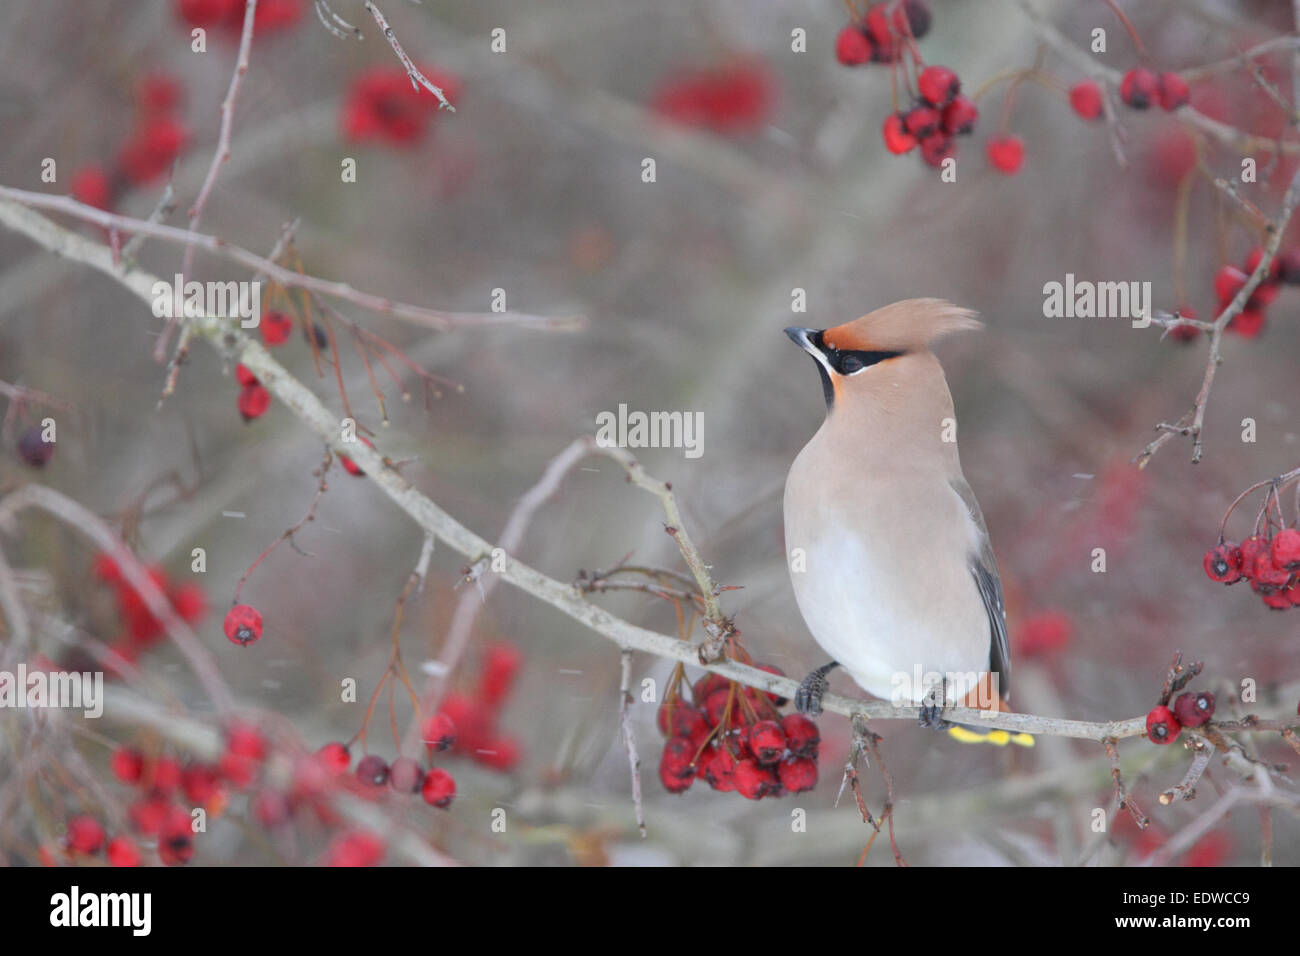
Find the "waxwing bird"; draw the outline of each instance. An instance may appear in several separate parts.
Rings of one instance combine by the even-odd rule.
[[[786,328],[785,333],[816,362],[827,406],[826,420],[792,463],[784,494],[785,538],[796,601],[810,632],[833,661],[807,676],[796,703],[803,711],[818,714],[828,671],[839,665],[868,693],[899,704],[922,704],[922,724],[944,728],[961,740],[1032,744],[1030,735],[956,727],[941,719],[944,703],[1001,711],[1009,688],[1010,661],[1001,585],[983,515],[959,464],[954,407],[944,373],[929,346],[947,334],[982,327],[972,312],[937,298],[896,302],[850,322],[825,330]]]

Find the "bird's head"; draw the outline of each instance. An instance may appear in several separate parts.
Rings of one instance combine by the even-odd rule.
[[[920,390],[928,386],[927,377],[938,374],[944,395],[948,391],[940,370],[929,349],[933,342],[950,333],[982,327],[973,312],[940,299],[901,300],[854,320],[825,330],[791,327],[784,330],[790,339],[812,356],[820,374],[828,410],[840,400],[857,396],[870,398],[887,383],[895,389],[901,381]]]

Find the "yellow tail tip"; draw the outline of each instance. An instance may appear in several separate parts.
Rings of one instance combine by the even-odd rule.
[[[1007,731],[998,729],[982,732],[976,731],[966,727],[958,726],[948,728],[948,734],[960,743],[986,743],[998,746],[1006,746],[1009,742],[1023,747],[1033,747],[1035,743],[1034,737],[1026,733],[1017,733],[1013,734]]]

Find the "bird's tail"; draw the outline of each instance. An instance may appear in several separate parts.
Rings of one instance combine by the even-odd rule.
[[[949,735],[954,739],[962,743],[986,743],[998,746],[1005,746],[1010,743],[1025,747],[1033,747],[1036,739],[1030,734],[1021,732],[1015,733],[1000,729],[979,730],[963,725],[953,725],[948,730]]]
[[[1036,739],[1030,734],[1022,732],[1014,733],[1000,729],[982,729],[969,726],[955,724],[948,729],[949,736],[962,743],[986,743],[1001,747],[1010,744],[1025,747],[1033,747]],[[965,706],[1000,712],[1011,712],[1005,700],[992,694],[988,686],[978,687],[969,694],[965,702]]]

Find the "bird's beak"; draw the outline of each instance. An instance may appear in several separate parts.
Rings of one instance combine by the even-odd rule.
[[[815,354],[818,350],[813,337],[818,334],[818,330],[798,327],[789,327],[784,329],[785,334],[799,347],[810,354]]]

